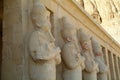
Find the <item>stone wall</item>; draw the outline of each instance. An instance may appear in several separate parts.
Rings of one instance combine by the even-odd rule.
[[[0,3],[0,54],[1,52],[0,57],[0,63],[3,63],[2,62],[2,21],[3,17],[2,19],[3,15],[3,1],[1,0]],[[1,71],[1,64],[0,65],[0,73]],[[0,74],[1,75],[1,72]],[[0,77],[1,79],[1,76]]]
[[[29,80],[28,69],[28,58],[29,54],[28,49],[28,43],[29,37],[34,30],[35,30],[32,23],[31,19],[30,14],[32,10],[33,2],[33,0],[12,0],[14,1],[5,0],[4,3],[4,12],[3,17],[4,15],[3,22],[3,50],[2,55],[3,53],[2,60],[2,80]],[[50,20],[52,27],[52,33],[55,38],[55,44],[61,48],[62,48],[65,42],[64,41],[62,38],[61,34],[61,30],[63,27],[63,23],[61,22],[61,18],[63,17],[67,17],[70,24],[71,23],[77,30],[81,28],[82,28],[87,35],[88,33],[88,36],[91,36],[97,39],[97,40],[100,44],[105,50],[105,51],[104,55],[106,56],[105,58],[106,64],[111,66],[111,64],[109,64],[109,55],[108,51],[112,52],[109,54],[113,55],[114,54],[117,58],[120,57],[120,53],[119,55],[120,50],[120,46],[105,32],[103,28],[92,19],[81,7],[77,2],[70,0],[41,0],[42,4],[44,4],[46,8],[50,14]],[[62,63],[57,66],[57,73],[56,71],[57,76],[57,80],[63,80],[62,73],[63,68]],[[110,71],[108,72],[109,80],[111,80],[110,74],[111,75]],[[115,63],[113,57],[111,63]],[[113,64],[113,71],[114,69],[115,68]],[[118,62],[117,65],[118,67]]]
[[[80,1],[76,0],[81,6],[81,2],[82,2],[82,6],[95,20],[96,21],[101,24],[104,29],[118,42],[120,43],[120,39],[119,36],[120,28],[119,29],[120,22],[119,24],[120,18],[119,20],[120,16],[120,1],[118,0],[82,0]]]

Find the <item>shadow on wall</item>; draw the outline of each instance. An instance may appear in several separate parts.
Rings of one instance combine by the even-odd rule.
[[[0,79],[1,77],[1,68],[2,56],[2,22],[3,10],[3,0],[0,0]]]

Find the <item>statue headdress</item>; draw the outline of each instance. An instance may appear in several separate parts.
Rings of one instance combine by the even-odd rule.
[[[72,24],[68,21],[66,17],[63,17],[62,19],[63,27],[62,32],[62,36],[65,38],[74,33],[76,33],[76,29],[73,24]]]
[[[91,39],[92,47],[94,54],[97,54],[102,55],[102,50],[100,45],[95,38],[92,37]]]
[[[31,14],[33,16],[37,16],[35,15],[39,16],[38,15],[41,17],[45,17],[47,15],[47,11],[45,7],[41,2],[40,0],[33,0],[33,6]]]
[[[31,15],[33,22],[35,22],[36,25],[47,31],[47,30],[51,30],[49,28],[51,27],[50,22],[48,18],[48,13],[49,13],[45,7],[41,2],[40,0],[33,0],[33,6],[32,10]]]
[[[79,41],[82,43],[86,41],[89,41],[90,39],[90,37],[86,34],[85,33],[83,30],[84,29],[79,29],[78,33],[79,37]]]

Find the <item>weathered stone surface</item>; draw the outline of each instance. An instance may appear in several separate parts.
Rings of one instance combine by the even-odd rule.
[[[116,44],[114,40],[97,24],[93,21],[89,15],[83,10],[84,6],[83,1],[79,0],[82,5],[83,8],[81,8],[72,0],[40,0],[45,7],[45,14],[39,14],[39,9],[37,9],[39,16],[35,15],[32,15],[31,13],[33,9],[33,2],[37,0],[4,0],[3,31],[3,42],[2,63],[2,80],[30,80],[29,77],[36,77],[36,78],[41,76],[45,74],[45,75],[45,78],[53,78],[57,77],[56,80],[63,80],[63,71],[67,71],[65,72],[71,77],[67,79],[72,79],[74,80],[79,77],[81,80],[81,74],[77,74],[77,73],[81,73],[82,68],[84,68],[84,64],[81,63],[78,68],[70,69],[65,64],[63,67],[64,61],[59,65],[57,65],[57,72],[55,72],[54,71],[56,71],[56,64],[59,64],[61,60],[59,55],[55,56],[54,57],[54,52],[51,56],[51,50],[54,50],[53,46],[58,49],[56,46],[63,48],[64,44],[65,43],[63,39],[62,40],[61,30],[64,26],[63,25],[60,21],[63,16],[67,17],[69,21],[68,22],[72,27],[77,29],[82,28],[84,29],[85,33],[96,38],[100,44],[101,45],[105,48],[106,55],[108,55],[108,49],[110,52],[110,54],[120,57],[119,52],[120,52],[120,48],[118,44]],[[30,73],[30,60],[34,66],[35,65],[34,67],[38,66],[39,67],[33,69],[37,72],[31,76]],[[98,12],[97,8],[93,9],[92,8],[94,16],[99,19]],[[88,76],[88,78],[93,76],[96,80],[96,76],[92,74],[95,74],[96,74],[96,70],[90,74],[83,73]],[[42,43],[52,43],[49,41],[53,41],[53,44],[48,45],[44,46],[39,45],[39,43],[37,42],[41,42],[42,40]],[[39,56],[31,55],[32,51],[30,50],[37,50],[34,52],[38,51],[38,53],[41,52]],[[93,66],[92,64],[87,64],[89,70],[91,66],[92,68],[96,64],[94,61],[90,60],[90,62],[93,62]],[[112,59],[112,63],[106,62],[111,65],[114,61],[113,58],[109,58],[105,56],[106,60],[109,61]],[[92,52],[90,47],[90,51],[88,54],[90,53],[89,57],[94,59],[93,53]],[[74,46],[76,48],[72,48],[76,51],[80,52],[83,49],[78,49]],[[50,67],[49,71],[50,70],[54,70],[53,71],[53,73],[49,73],[48,69]],[[39,74],[35,75],[37,73],[43,72],[44,73],[39,76]],[[89,44],[87,45],[91,45],[90,39],[87,43]],[[73,62],[73,60],[69,60],[66,62],[72,62]],[[48,16],[46,22],[46,19],[44,15]],[[44,27],[39,27],[40,25],[44,25]],[[42,51],[38,50],[43,47]],[[40,10],[40,12],[44,12],[44,10]],[[48,73],[44,74],[46,70]],[[48,49],[47,51],[49,45],[50,52]],[[71,59],[69,56],[71,55],[66,55]],[[81,56],[77,55],[82,59]],[[94,3],[95,2],[91,0],[91,2],[93,2]],[[38,16],[36,17],[32,18],[34,17],[32,16]],[[113,79],[115,79],[113,74]],[[52,31],[47,31],[47,30],[51,30]],[[40,41],[39,40],[37,41],[40,37]],[[75,43],[77,44],[76,47],[79,43]],[[70,49],[67,51],[70,52]],[[36,46],[32,45],[36,44]],[[41,59],[43,60],[39,60],[39,58]],[[59,54],[59,49],[58,52]],[[74,58],[73,56],[72,59]],[[52,59],[50,60],[47,59]]]
[[[74,26],[68,22],[66,18],[64,16],[62,19],[64,27],[63,27],[62,31],[62,35],[65,42],[65,43],[62,49],[62,53],[63,65],[63,80],[82,80],[82,69],[84,69],[85,65],[84,67],[84,62],[85,58],[80,55],[81,50],[80,52],[79,48],[77,38],[76,30]]]
[[[105,30],[118,42],[120,43],[120,37],[119,39],[120,30],[119,25],[120,27],[120,22],[119,24],[120,18],[119,20],[120,16],[120,1],[118,0],[84,0],[80,1],[77,2],[84,2],[82,3],[84,6],[84,8],[93,18],[94,19],[99,23],[100,23]]]
[[[29,68],[30,80],[56,80],[56,64],[59,64],[61,61],[60,54],[59,54],[61,50],[60,49],[60,48],[55,46],[54,41],[55,43],[55,40],[51,33],[51,27],[48,17],[49,17],[47,13],[47,11],[45,7],[39,0],[35,0],[33,4],[33,8],[32,11],[31,16],[34,26],[36,30],[33,32],[32,33],[30,37],[29,48],[29,54],[30,52],[29,57]]]
[[[97,74],[97,79],[100,80],[108,80],[107,75],[108,68],[105,63],[103,56],[102,50],[100,44],[96,41],[98,40],[94,40],[96,39],[92,37],[91,39],[93,51],[95,57],[95,61],[98,63],[99,71],[98,76]]]
[[[3,41],[2,58],[2,69],[1,74],[2,72],[2,78],[0,79],[5,80],[22,80],[24,73],[24,64],[23,66],[24,62],[23,63],[24,56],[23,58],[24,53],[24,49],[23,34],[23,28],[24,30],[23,26],[24,24],[22,23],[22,19],[23,17],[21,13],[21,7],[22,9],[21,3],[22,5],[21,0],[13,0],[12,2],[8,0],[5,0],[4,2],[3,23],[3,28],[2,26],[3,31],[3,35],[2,39]]]
[[[79,30],[79,34],[80,38],[79,36],[79,41],[82,47],[82,54],[85,58],[85,68],[83,72],[83,80],[97,80],[97,72],[99,71],[98,66],[98,62],[97,64],[94,60],[94,58],[91,54],[94,54],[92,53],[91,53],[90,48],[91,44],[90,37],[87,35],[85,33],[82,29]]]

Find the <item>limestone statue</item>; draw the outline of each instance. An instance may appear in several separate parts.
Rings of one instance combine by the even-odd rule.
[[[29,72],[30,80],[56,80],[56,64],[59,64],[61,61],[60,55],[59,53],[61,52],[60,48],[55,46],[55,40],[51,33],[51,27],[48,17],[49,17],[47,13],[47,11],[44,5],[38,0],[34,0],[33,7],[31,14],[31,18],[34,26],[35,27],[35,31],[32,32],[30,37],[29,44],[29,54],[30,52],[29,57],[30,57],[29,62]]]
[[[98,80],[109,80],[107,78],[107,74],[108,68],[105,63],[103,56],[102,50],[100,45],[95,38],[91,38],[93,50],[95,57],[95,61],[98,63],[99,67],[99,72],[97,76]]]
[[[89,36],[84,33],[82,29],[81,28],[78,32],[79,38],[78,36],[81,45],[82,47],[82,54],[85,58],[85,69],[83,71],[83,80],[97,80],[97,72],[99,71],[98,66],[98,62],[97,64],[94,60],[94,57],[90,54],[92,54],[90,50],[90,45],[91,47],[90,43],[91,43]]]
[[[62,30],[62,36],[65,42],[65,43],[62,49],[62,54],[61,54],[63,61],[63,80],[82,80],[82,68],[83,70],[85,66],[84,63],[85,58],[80,55],[80,52],[78,43],[76,31],[75,27],[71,24],[69,22],[66,18],[67,17],[63,17],[62,19],[64,27]]]

